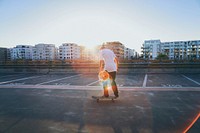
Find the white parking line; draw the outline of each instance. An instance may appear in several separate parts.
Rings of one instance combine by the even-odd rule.
[[[143,86],[141,87],[146,87],[147,79],[148,75],[146,74],[143,82]]]
[[[16,76],[23,75],[25,74],[17,74],[19,75],[13,74],[15,75],[10,75],[0,76],[0,78],[4,78],[12,76]]]
[[[89,86],[98,82],[100,81],[98,80],[96,81],[95,81],[85,86]]]
[[[14,88],[23,89],[21,88],[30,89],[36,90],[39,89],[48,89],[48,90],[53,89],[57,89],[74,90],[101,90],[103,89],[99,86],[87,86],[89,87],[81,86],[74,86],[70,85],[72,86],[64,85],[37,85],[39,86],[31,85],[2,85],[1,84],[0,89],[3,88],[12,88],[10,89]],[[146,88],[142,87],[119,87],[119,91],[150,91],[181,91],[200,92],[200,91],[199,87],[177,87],[179,88],[175,87],[144,87]]]
[[[200,85],[200,83],[184,75],[182,75],[182,76],[191,81],[197,84],[198,85]]]
[[[79,75],[75,75],[67,77],[62,78],[49,81],[43,82],[44,83],[35,84],[37,85],[35,86],[40,85],[53,82],[58,81],[65,79],[66,79],[78,76],[83,75],[81,74],[77,74]]]
[[[2,82],[0,82],[0,84],[3,84],[12,82],[24,80],[29,79],[40,77],[41,76],[34,76],[30,77],[24,78],[13,80]]]

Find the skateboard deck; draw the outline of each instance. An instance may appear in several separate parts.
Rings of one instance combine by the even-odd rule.
[[[112,100],[113,103],[114,101],[114,100],[118,99],[114,96],[105,97],[99,96],[92,96],[92,98],[96,100],[98,102],[101,100]]]

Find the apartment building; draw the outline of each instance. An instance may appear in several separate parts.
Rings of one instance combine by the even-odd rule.
[[[23,59],[29,60],[27,59],[32,59],[32,52],[33,46],[27,45],[17,45],[16,47],[12,48],[9,49],[10,59],[13,60],[20,59],[25,60]]]
[[[79,46],[81,47],[80,54],[81,61],[82,60],[88,60],[93,61],[98,60],[98,55],[99,57],[98,51],[100,50],[87,48],[83,46]]]
[[[10,52],[12,48],[8,48],[7,51],[7,60],[10,61],[11,60],[11,56]]]
[[[42,44],[36,44],[35,46],[25,45],[17,45],[16,47],[7,49],[6,51],[7,53],[7,59],[15,60],[16,59],[22,59],[27,60],[25,59],[40,60],[53,60],[57,59],[62,60],[71,60],[75,59],[88,60],[94,60],[92,61],[98,60],[98,53],[100,45],[93,49],[87,48],[83,46],[78,46],[77,44],[73,43],[64,43],[58,48],[56,48],[54,44],[46,44],[40,43]],[[119,42],[108,42],[104,43],[104,47],[105,46],[113,51],[118,58],[121,59],[133,59],[135,55],[136,57],[136,53],[133,49],[127,48],[121,43]]]
[[[107,42],[103,44],[104,46],[112,50],[119,59],[124,59],[124,50],[125,46],[120,42],[117,41],[113,42]]]
[[[168,59],[175,60],[185,60],[196,59],[200,59],[200,40],[187,41],[183,41],[165,42],[160,42],[160,40],[147,40],[149,41],[145,41],[142,48],[143,58],[146,59],[150,59],[154,60],[157,56],[160,53],[165,54],[170,58]]]
[[[1,48],[0,46],[0,63],[6,62],[7,58],[7,48]]]
[[[142,48],[143,50],[142,51],[144,60],[145,59],[150,59],[154,60],[158,55],[160,53],[160,49],[161,41],[159,40],[148,40],[144,41]]]
[[[33,51],[32,59],[35,60],[53,60],[57,58],[56,56],[57,54],[57,49],[54,44],[38,44],[34,46],[32,51]]]
[[[76,45],[78,44],[72,43],[64,43],[60,46],[59,47],[59,59],[64,60],[76,59],[80,59],[80,54],[81,56],[80,52],[80,48],[81,50],[80,46]]]
[[[124,59],[130,60],[135,58],[136,54],[135,50],[134,49],[126,48],[125,46],[124,51]]]
[[[195,40],[197,41],[181,41],[169,42],[165,42],[161,43],[161,52],[167,55],[168,55],[169,59],[185,60],[196,59],[200,59],[200,40]]]

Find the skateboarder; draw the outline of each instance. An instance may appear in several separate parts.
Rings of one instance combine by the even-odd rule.
[[[118,60],[116,56],[112,50],[108,49],[104,46],[102,45],[100,49],[99,55],[100,61],[100,67],[99,71],[101,72],[102,71],[107,71],[109,75],[109,76],[111,79],[111,83],[112,89],[116,98],[119,97],[117,85],[115,81],[116,77],[116,74],[118,70]],[[109,95],[107,85],[103,85],[104,91],[104,97],[109,97]]]

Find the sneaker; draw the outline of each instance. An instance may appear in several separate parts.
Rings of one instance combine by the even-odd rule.
[[[119,97],[118,93],[116,96],[115,94],[115,98],[118,98]]]

